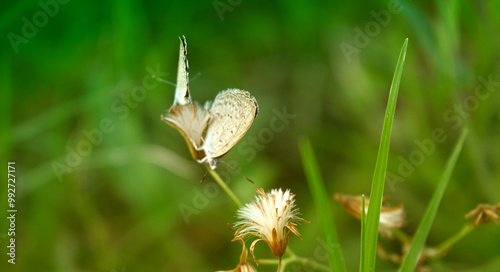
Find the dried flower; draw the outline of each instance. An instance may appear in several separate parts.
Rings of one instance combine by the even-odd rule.
[[[387,237],[392,237],[391,233],[391,229],[397,229],[402,227],[405,223],[405,212],[402,204],[394,207],[386,207],[382,206],[380,216],[379,232]],[[351,196],[347,195],[335,194],[335,199],[342,204],[345,209],[351,214],[360,220],[361,216],[362,196]],[[367,196],[365,199],[365,215],[369,205],[369,199]],[[386,202],[387,198],[384,198],[382,203]]]
[[[238,241],[243,245],[243,249],[240,257],[240,261],[236,268],[232,270],[218,271],[216,272],[257,272],[257,271],[251,264],[247,263],[247,256],[248,252],[244,242],[243,240],[239,239]]]
[[[500,217],[497,213],[499,213],[500,211],[500,204],[495,205],[483,204],[479,204],[477,207],[465,215],[465,218],[469,218],[472,217],[472,219],[470,223],[471,226],[477,226],[483,224],[490,223],[488,222],[493,222],[496,224],[498,224]]]
[[[281,264],[281,256],[285,253],[289,237],[291,233],[301,237],[297,229],[297,221],[309,222],[297,216],[299,212],[295,206],[294,199],[295,195],[288,190],[284,192],[280,189],[274,189],[267,193],[261,188],[256,191],[261,195],[256,197],[255,201],[246,205],[238,210],[238,216],[241,220],[234,225],[240,228],[236,230],[233,241],[241,239],[249,235],[255,236],[259,239],[254,240],[250,248],[250,252],[255,260],[254,249],[256,243],[261,240],[267,243],[274,255],[278,256]]]

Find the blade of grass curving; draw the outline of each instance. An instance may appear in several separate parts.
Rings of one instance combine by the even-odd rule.
[[[400,269],[401,272],[414,271],[420,254],[424,246],[441,200],[445,191],[459,155],[463,146],[468,131],[465,128],[462,132],[452,153],[448,160],[443,173],[423,218],[417,230],[413,241]]]
[[[361,221],[361,230],[360,249],[360,272],[362,272],[365,268],[365,262],[364,258],[365,248],[364,240],[365,234],[365,228],[366,220],[365,215],[366,217],[365,210],[366,212],[365,205],[365,196],[363,193],[362,198],[362,202]]]
[[[327,251],[330,268],[334,271],[347,271],[342,253],[340,247],[336,230],[334,223],[333,214],[331,210],[327,192],[322,179],[315,155],[312,147],[308,139],[302,138],[299,144],[304,169],[307,179],[309,187],[311,191],[327,245],[328,250]]]
[[[365,248],[364,257],[363,271],[374,271],[375,267],[377,241],[378,237],[379,220],[383,195],[390,143],[390,139],[396,106],[398,93],[408,44],[408,39],[406,39],[402,47],[394,74],[390,90],[389,96],[381,137],[375,168],[372,185],[369,204],[366,221],[364,243]]]

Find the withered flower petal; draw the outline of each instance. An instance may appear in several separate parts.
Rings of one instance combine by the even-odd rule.
[[[471,226],[476,226],[487,223],[492,222],[496,224],[500,221],[500,217],[498,214],[500,211],[500,204],[495,205],[483,204],[479,204],[476,208],[467,213],[465,216],[467,219],[472,217],[472,219],[470,223]]]

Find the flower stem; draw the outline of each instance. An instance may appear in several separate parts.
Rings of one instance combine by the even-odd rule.
[[[241,208],[243,206],[240,201],[237,197],[232,191],[214,170],[210,169],[210,167],[206,166],[210,174],[215,180],[219,185],[233,201],[238,207],[239,208]]]
[[[315,269],[318,271],[322,271],[329,272],[333,271],[329,268],[331,267],[326,266],[315,261],[313,261],[307,258],[298,257],[297,260],[297,262],[305,266],[307,266]]]
[[[269,265],[278,265],[279,260],[277,259],[258,259],[259,266],[260,264]],[[286,260],[288,259],[282,259],[282,262]]]
[[[474,227],[468,224],[467,224],[460,230],[454,235],[443,242],[432,250],[429,251],[433,253],[429,255],[431,256],[440,256],[445,253],[456,243],[468,234]]]
[[[281,268],[280,270],[283,271],[289,264],[298,263],[304,266],[306,266],[317,270],[318,271],[326,271],[330,272],[331,270],[329,267],[321,264],[308,258],[300,257],[295,256],[297,255],[291,255],[291,257],[286,258],[282,259]],[[259,264],[270,265],[278,265],[279,260],[275,259],[260,259],[258,260]]]

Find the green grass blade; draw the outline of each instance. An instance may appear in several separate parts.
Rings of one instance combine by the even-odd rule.
[[[419,227],[416,232],[415,236],[407,255],[399,271],[406,272],[414,271],[418,260],[418,257],[423,248],[440,203],[447,186],[453,170],[464,143],[468,131],[465,128],[462,132],[453,152],[448,160],[443,173],[429,205]]]
[[[307,179],[313,198],[326,241],[329,250],[327,250],[330,267],[333,271],[347,271],[339,243],[331,209],[328,195],[322,179],[315,155],[312,147],[308,139],[301,139],[299,146],[305,172]]]
[[[380,212],[382,202],[387,165],[392,127],[395,113],[396,105],[400,82],[403,70],[404,63],[408,42],[406,38],[401,50],[391,85],[382,132],[372,185],[369,204],[366,221],[364,247],[365,245],[364,260],[364,271],[374,271],[375,267],[376,253]]]
[[[360,249],[360,272],[364,271],[365,267],[365,258],[364,260],[365,246],[364,242],[365,236],[365,230],[366,220],[365,215],[366,217],[365,210],[365,196],[363,193],[362,198],[362,206],[360,207],[363,207],[361,213],[361,230]]]

